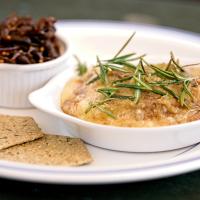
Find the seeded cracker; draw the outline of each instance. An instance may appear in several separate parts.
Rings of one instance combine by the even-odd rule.
[[[23,162],[32,164],[49,165],[60,165],[73,166],[77,166],[90,163],[92,160],[90,154],[84,144],[80,139],[61,136],[49,135],[45,135],[45,136],[32,142],[28,142],[23,144],[14,146],[4,150],[0,150],[0,159],[10,160],[12,161]]]
[[[40,138],[44,135],[41,131],[41,130],[33,119],[34,118],[28,117],[14,116],[0,115],[0,150],[3,149],[19,144],[23,144],[21,143],[32,141],[36,139]]]

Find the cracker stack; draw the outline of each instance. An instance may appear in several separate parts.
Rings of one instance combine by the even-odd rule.
[[[48,165],[56,165],[77,166],[87,164],[91,162],[92,160],[91,156],[83,142],[80,139],[68,137],[44,134],[33,119],[34,118],[29,117],[11,116],[0,115],[0,159],[13,161],[22,162],[33,164]]]

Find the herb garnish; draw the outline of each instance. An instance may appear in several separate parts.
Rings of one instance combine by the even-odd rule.
[[[102,112],[106,114],[110,117],[114,119],[116,119],[116,118],[111,111],[110,111],[104,107],[102,106],[105,104],[109,101],[114,100],[111,98],[107,99],[105,99],[105,100],[93,103],[91,103],[90,101],[89,106],[86,110],[85,112],[86,114],[92,109],[96,108]]]
[[[78,64],[77,63],[77,67],[78,75],[81,76],[87,72],[87,67],[85,63],[82,63],[78,57],[79,56],[74,55],[76,56],[74,56]]]
[[[102,100],[98,101],[90,102],[88,109],[84,112],[87,113],[92,109],[97,109],[114,119],[117,117],[105,106],[110,102],[114,100],[128,100],[132,101],[136,104],[139,103],[141,96],[143,92],[150,92],[159,95],[163,96],[167,95],[175,99],[179,102],[182,107],[188,108],[190,102],[194,100],[194,98],[190,90],[190,86],[195,78],[188,77],[184,69],[188,65],[182,66],[179,64],[179,60],[175,58],[174,54],[170,51],[170,58],[168,63],[165,68],[159,67],[148,63],[145,59],[146,54],[138,56],[136,53],[130,53],[121,55],[123,51],[134,37],[135,33],[133,33],[128,39],[125,43],[115,55],[112,59],[102,60],[97,56],[97,64],[94,66],[98,69],[95,76],[85,84],[89,85],[97,81],[101,81],[101,83],[105,86],[96,90],[97,92],[102,94]],[[116,71],[122,75],[120,79],[114,80],[110,79],[110,73]],[[84,74],[87,70],[83,64],[77,59],[79,65],[78,69],[80,75]],[[133,91],[132,95],[121,95],[128,89]],[[179,90],[174,90],[172,85],[178,85]],[[149,77],[154,77],[155,81],[149,81]]]

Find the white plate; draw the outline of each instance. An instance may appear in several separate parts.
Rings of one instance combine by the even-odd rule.
[[[78,167],[56,167],[33,165],[4,161],[0,161],[0,176],[2,177],[14,179],[40,182],[53,183],[88,184],[86,183],[115,183],[135,181],[146,180],[175,175],[199,169],[200,167],[200,146],[196,145],[178,150],[159,153],[127,153],[107,150],[88,145],[88,148],[94,158],[94,162],[90,165]],[[159,27],[117,23],[93,22],[85,22],[69,21],[58,24],[58,27],[60,32],[68,37],[73,45],[74,51],[77,55],[82,55],[85,59],[95,54],[102,55],[112,54],[112,50],[117,48],[113,47],[107,48],[102,51],[102,41],[106,42],[109,38],[109,34],[102,37],[102,31],[106,33],[106,31],[115,31],[117,35],[121,31],[125,31],[127,35],[136,30],[138,34],[147,30],[147,34],[166,34],[166,41],[173,40],[175,38],[181,41],[184,40],[189,43],[191,43],[194,48],[196,44],[200,43],[200,37],[197,35],[189,33],[185,33],[175,30],[171,30]],[[56,133],[63,134],[63,126],[62,122],[55,118],[39,111],[35,109],[29,110],[12,110],[1,108],[0,112],[5,114],[22,115],[29,115],[34,117],[43,130],[49,133]],[[178,42],[174,52],[178,55],[184,56],[182,52],[186,52],[185,57],[188,50],[193,52],[189,59],[197,61],[198,55],[194,49],[185,49],[187,50],[179,49]],[[168,53],[170,49],[170,43],[166,42],[166,47],[160,53],[164,55]],[[150,43],[143,47],[146,53],[152,53],[149,47]],[[90,29],[96,30],[96,34],[90,35]]]

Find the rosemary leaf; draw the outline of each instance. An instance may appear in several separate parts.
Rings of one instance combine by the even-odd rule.
[[[168,71],[170,68],[172,60],[170,59],[165,70],[166,71]]]
[[[132,101],[136,98],[134,96],[130,96],[118,95],[112,95],[112,98],[117,99],[126,100],[130,100]]]
[[[148,90],[148,89],[142,86],[141,86],[134,84],[126,83],[128,84],[118,83],[116,84],[115,85],[115,86],[125,88],[139,89],[144,90]]]
[[[116,64],[122,65],[128,67],[132,69],[136,69],[136,66],[133,64],[129,62],[125,61],[117,61],[113,63]]]
[[[185,105],[185,101],[186,93],[184,89],[185,88],[183,88],[179,97],[179,99],[181,106],[184,106]]]
[[[175,59],[175,57],[172,51],[170,53],[171,57],[171,60],[176,67],[182,72],[184,72],[184,70]]]
[[[132,76],[129,76],[127,77],[113,81],[112,84],[120,83],[125,81],[133,79],[132,78]]]
[[[169,71],[163,70],[155,66],[151,65],[150,66],[156,73],[158,75],[165,78],[170,79],[174,79],[175,77],[173,73]]]
[[[190,81],[189,80],[185,80],[184,83],[184,88],[185,92],[189,95],[191,99],[195,99],[194,98],[192,94],[189,90],[188,85],[189,87]]]
[[[145,54],[138,56],[132,58],[126,57],[126,55],[124,56],[114,58],[110,60],[107,61],[114,63],[121,62],[126,62],[139,60],[147,55]],[[131,55],[129,54],[128,54],[127,55]]]
[[[161,88],[168,92],[168,94],[169,94],[173,97],[177,99],[179,99],[179,97],[175,94],[176,93],[164,85],[161,85]]]
[[[77,67],[78,75],[81,76],[87,72],[87,67],[85,63],[82,63],[78,57],[79,56],[74,55],[75,58],[78,63]]]
[[[95,82],[96,81],[100,79],[98,74],[97,76],[96,76],[87,82],[86,85],[90,85],[90,84]]]
[[[200,65],[200,63],[193,63],[191,64],[183,65],[182,68],[189,67],[193,66]]]
[[[141,60],[144,56],[145,58],[146,54],[145,54],[132,58],[126,60],[127,62],[132,61]]]
[[[96,107],[104,104],[108,102],[113,100],[113,98],[109,98],[107,99],[93,103],[91,102],[89,102],[89,106],[88,107],[85,111],[85,115],[86,114],[92,109]]]
[[[116,66],[114,65],[108,64],[104,65],[108,68],[109,68],[113,70],[120,71],[125,73],[129,73],[130,72],[126,70],[121,67]]]
[[[146,83],[139,79],[134,75],[133,78],[142,86],[148,90],[152,91],[152,88]]]
[[[193,97],[191,93],[190,93],[187,87],[188,87],[190,82],[186,80],[187,81],[184,81],[183,87],[181,91],[180,98],[179,96],[179,101],[182,107],[183,106],[184,106],[188,108],[188,106],[185,102],[186,96],[187,93],[192,99]]]
[[[99,65],[100,69],[100,72],[99,77],[102,82],[102,83],[107,84],[108,82],[107,74],[107,70],[103,64],[101,62],[98,56],[97,57],[97,61]]]
[[[172,72],[174,76],[177,80],[182,80],[183,81],[187,80],[187,78],[183,76],[182,76],[174,71],[172,69]]]
[[[123,51],[130,42],[135,35],[137,33],[134,32],[128,39],[125,43],[116,54],[114,57],[115,58]]]
[[[107,97],[112,97],[112,95],[113,95],[120,89],[118,88],[99,88],[101,89],[97,89],[97,93],[98,92],[102,94]]]
[[[161,91],[162,90],[152,89],[152,92],[159,95],[164,96],[167,94]]]
[[[126,54],[121,56],[112,58],[113,59],[105,60],[105,61],[109,62],[113,62],[117,61],[124,60],[131,57],[135,55],[137,53],[129,53],[131,54]]]
[[[100,93],[101,93],[105,96],[109,98],[116,99],[122,99],[120,100],[126,99],[133,100],[136,98],[132,96],[127,96],[114,94],[120,89],[118,88],[101,88],[96,91]]]
[[[179,84],[183,82],[184,81],[176,80],[170,80],[168,81],[163,81],[151,82],[147,83],[152,86],[163,86],[175,84]]]
[[[143,61],[144,60],[140,59],[140,63],[143,73],[146,74],[146,73],[144,66]]]
[[[135,89],[135,91],[134,95],[135,99],[134,102],[137,104],[138,103],[141,96],[141,89]],[[138,79],[141,80],[141,76],[140,72],[136,72],[138,73],[137,76]],[[136,85],[140,86],[140,83],[136,82]],[[137,70],[136,69],[136,71],[137,71]]]
[[[106,109],[101,106],[96,106],[96,108],[100,110],[100,111],[104,113],[110,117],[114,119],[116,119],[116,118],[113,113],[106,108]]]

